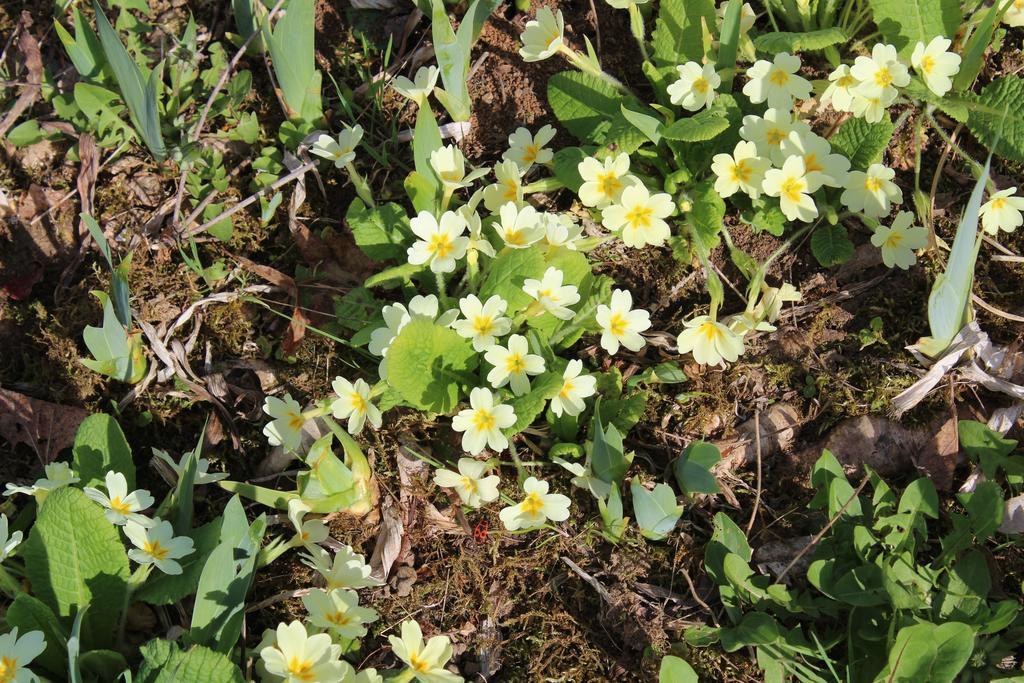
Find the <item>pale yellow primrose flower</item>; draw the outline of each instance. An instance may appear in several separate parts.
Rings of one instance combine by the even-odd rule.
[[[10,483],[6,483],[4,495],[9,496],[18,493],[34,496],[38,505],[43,503],[50,492],[64,486],[79,482],[79,478],[66,462],[54,462],[44,466],[44,477],[36,480],[31,487],[20,486]]]
[[[929,89],[937,95],[942,96],[952,89],[952,78],[960,69],[961,58],[958,54],[948,51],[952,41],[941,36],[936,36],[926,45],[919,41],[914,48],[911,58],[911,64],[922,78]]]
[[[496,213],[507,203],[516,206],[522,206],[524,202],[523,186],[521,180],[522,170],[514,161],[505,161],[500,163],[495,167],[494,171],[497,182],[487,186],[482,192],[483,203],[489,212]]]
[[[779,198],[781,211],[790,220],[809,222],[818,216],[818,210],[810,195],[821,186],[821,179],[807,174],[803,158],[799,156],[792,156],[786,159],[782,169],[770,169],[765,174],[763,189],[766,195]]]
[[[900,204],[903,200],[902,191],[892,180],[895,175],[895,171],[880,164],[872,164],[866,172],[852,170],[848,175],[844,191],[839,199],[850,211],[862,211],[865,215],[878,218],[889,214],[892,203]]]
[[[277,626],[274,646],[266,646],[259,652],[267,673],[282,678],[285,683],[325,683],[343,680],[347,674],[351,673],[351,667],[340,660],[341,646],[332,644],[331,636],[326,633],[309,635],[304,625],[296,619],[289,624],[282,623]]]
[[[1014,0],[1002,17],[1002,22],[1011,27],[1020,27],[1024,26],[1024,0]]]
[[[545,242],[552,247],[563,247],[569,250],[577,251],[577,242],[582,238],[583,226],[578,223],[569,215],[560,213],[543,213],[540,220],[545,229]]]
[[[483,476],[489,468],[488,462],[463,457],[459,459],[457,466],[458,472],[443,468],[436,470],[433,479],[434,483],[440,487],[454,489],[464,505],[474,508],[478,508],[484,503],[492,502],[498,499],[500,479],[498,475]]]
[[[139,513],[153,505],[155,501],[150,492],[140,489],[129,493],[126,477],[122,473],[114,471],[108,471],[105,476],[106,493],[92,487],[86,487],[82,490],[86,496],[103,507],[105,516],[112,524],[123,526],[130,520],[145,527],[151,526],[155,523],[148,517]]]
[[[317,546],[309,548],[309,553],[303,553],[301,557],[304,564],[318,572],[325,580],[327,591],[342,588],[356,589],[368,587],[381,586],[382,582],[370,576],[372,570],[370,566],[365,563],[364,556],[355,552],[351,546],[345,546],[338,550],[333,556],[321,547]]]
[[[756,143],[742,141],[736,144],[732,155],[724,153],[717,154],[713,157],[711,169],[717,178],[713,187],[722,198],[728,197],[741,190],[753,199],[760,197],[764,174],[771,165],[770,159],[758,155]]]
[[[549,163],[553,158],[553,151],[545,147],[554,138],[556,131],[551,125],[543,125],[534,136],[526,127],[520,127],[508,137],[509,149],[503,153],[502,160],[515,162],[524,173],[535,164],[541,165]]]
[[[309,615],[309,621],[312,625],[336,634],[342,638],[351,639],[361,638],[367,634],[367,624],[379,620],[379,614],[376,610],[359,606],[357,593],[351,590],[335,589],[328,591],[321,589],[314,589],[302,598],[302,602]]]
[[[271,445],[279,445],[290,451],[297,451],[301,445],[301,433],[307,419],[303,414],[300,404],[292,398],[289,394],[285,394],[283,399],[271,396],[267,396],[262,410],[273,419],[262,430]]]
[[[475,456],[488,447],[498,453],[508,447],[508,440],[501,430],[511,427],[517,420],[512,406],[494,402],[494,396],[487,388],[473,388],[470,394],[470,408],[461,410],[452,420],[452,428],[457,432],[463,432],[462,448]]]
[[[439,69],[432,65],[428,67],[420,67],[412,80],[402,76],[396,77],[392,83],[393,89],[403,96],[420,104],[430,95],[436,86],[439,74]]]
[[[849,65],[841,64],[829,75],[830,84],[821,96],[821,104],[830,104],[835,111],[844,112],[852,111],[854,95],[853,89],[858,83],[857,79],[852,76]]]
[[[304,516],[311,510],[310,506],[296,497],[288,501],[288,518],[295,528],[297,544],[304,546],[308,549],[312,549],[327,539],[329,535],[329,530],[325,523],[319,519],[304,520]]]
[[[415,235],[421,239],[407,249],[408,260],[410,264],[417,265],[428,263],[431,271],[437,273],[449,273],[454,271],[458,260],[465,256],[470,241],[464,234],[467,227],[465,218],[460,214],[445,210],[439,223],[432,214],[426,211],[420,211],[418,215],[410,220],[410,226]]]
[[[771,287],[762,281],[761,288],[761,299],[754,308],[755,314],[771,323],[776,322],[781,315],[783,305],[787,302],[796,302],[801,300],[802,294],[790,283],[783,283],[780,288]]]
[[[476,169],[467,174],[465,168],[465,158],[462,153],[456,146],[446,145],[432,151],[429,160],[431,166],[448,191],[469,187],[474,181],[486,175],[490,169],[485,167]]]
[[[0,635],[0,682],[5,683],[37,683],[40,679],[27,666],[46,649],[46,643],[42,631],[35,630],[26,632],[19,637],[19,629],[15,626],[7,633]]]
[[[524,280],[522,289],[528,295],[537,301],[543,310],[562,320],[570,320],[575,314],[569,307],[579,302],[580,298],[577,287],[573,285],[563,285],[564,274],[556,268],[548,267],[540,281],[531,278]]]
[[[640,350],[646,343],[641,333],[651,326],[649,311],[632,308],[632,295],[628,290],[612,290],[610,305],[597,305],[595,318],[602,331],[600,345],[610,354],[615,354],[619,349],[620,344],[629,350],[635,352]]]
[[[601,209],[618,200],[625,188],[639,182],[629,172],[630,160],[627,154],[621,153],[613,158],[607,157],[602,161],[591,156],[578,163],[577,170],[584,182],[579,189],[578,194],[581,202],[586,206]]]
[[[508,303],[498,295],[493,295],[483,302],[473,294],[469,294],[459,301],[460,309],[465,318],[455,321],[451,327],[463,338],[472,339],[473,349],[480,353],[493,346],[496,342],[496,337],[505,336],[511,329],[511,320],[504,316]]]
[[[332,382],[332,388],[337,397],[331,402],[332,415],[339,420],[348,419],[347,430],[352,436],[361,432],[367,420],[375,430],[382,425],[382,416],[380,410],[371,403],[371,388],[365,380],[359,378],[353,383],[339,376]]]
[[[637,184],[625,188],[618,202],[605,208],[602,213],[602,224],[609,229],[618,233],[626,246],[638,248],[648,245],[653,246],[661,246],[670,237],[670,230],[665,220],[675,209],[675,204],[667,193],[651,194],[643,184]]]
[[[545,233],[545,228],[541,223],[540,216],[534,207],[527,205],[520,207],[510,201],[500,207],[499,216],[499,222],[494,225],[494,229],[507,247],[515,249],[525,248],[542,239]]]
[[[472,199],[471,203],[460,207],[456,211],[466,220],[469,230],[469,244],[467,248],[467,259],[471,264],[477,260],[476,252],[482,253],[493,258],[496,253],[493,246],[489,241],[482,236],[482,220],[478,212],[472,206]]]
[[[522,501],[514,505],[503,508],[499,513],[499,517],[507,530],[511,531],[536,528],[548,521],[560,522],[568,519],[571,501],[567,496],[560,494],[549,494],[549,483],[530,476],[522,485],[526,496]]]
[[[582,374],[582,361],[576,359],[569,361],[563,373],[563,382],[558,394],[551,400],[550,407],[554,415],[561,416],[563,413],[571,417],[581,414],[585,407],[584,399],[594,395],[596,391],[596,378],[588,374]]]
[[[744,350],[742,335],[738,334],[727,326],[707,316],[698,316],[686,322],[684,331],[677,336],[677,346],[680,354],[690,352],[698,363],[712,365],[723,364],[723,361],[735,362]]]
[[[803,159],[806,174],[811,184],[825,185],[833,187],[843,187],[850,167],[850,161],[845,156],[832,152],[829,142],[825,139],[813,133],[806,133],[802,135],[792,131],[789,136],[781,144],[782,153],[787,157],[798,156]]]
[[[703,65],[691,61],[676,67],[679,77],[676,81],[669,85],[667,89],[671,102],[689,111],[695,111],[711,106],[716,94],[716,90],[721,84],[721,79],[715,70],[715,64],[710,62]]]
[[[486,378],[496,390],[509,383],[514,394],[518,397],[529,392],[530,388],[529,375],[539,375],[545,371],[545,362],[541,356],[529,353],[529,346],[525,336],[514,334],[509,337],[506,348],[496,344],[485,351],[485,360],[493,366]]]
[[[389,641],[397,658],[404,662],[415,679],[423,683],[461,683],[463,678],[443,668],[453,654],[450,639],[445,636],[433,636],[425,645],[420,627],[415,620],[407,620],[401,624],[401,636],[389,636]]]
[[[337,168],[342,168],[355,161],[355,149],[359,144],[363,135],[363,130],[361,126],[357,125],[351,128],[347,126],[338,134],[337,139],[325,134],[321,134],[310,148],[310,152],[316,155],[333,161]]]
[[[524,30],[520,37],[524,46],[518,51],[526,62],[542,61],[558,52],[563,45],[564,19],[560,9],[555,14],[548,7],[541,7],[536,14],[536,18],[527,22]]]
[[[749,3],[744,3],[741,10],[740,19],[740,35],[746,35],[753,26],[757,16],[752,7]],[[729,2],[725,0],[718,5],[716,9],[717,25],[720,27],[723,21]]]
[[[193,539],[183,536],[175,537],[173,529],[169,522],[155,518],[151,527],[145,527],[131,520],[127,521],[124,527],[125,534],[135,547],[128,551],[128,557],[140,565],[154,564],[161,572],[170,575],[178,575],[182,573],[182,567],[176,560],[194,553]]]
[[[14,550],[23,540],[23,532],[19,530],[9,534],[9,521],[6,514],[0,514],[0,563],[12,554]]]
[[[878,43],[874,46],[870,57],[861,55],[857,57],[851,70],[851,75],[859,81],[854,90],[856,94],[869,99],[877,98],[896,93],[896,88],[907,86],[911,80],[907,67],[900,62],[896,48],[891,45]]]
[[[204,458],[198,458],[196,462],[196,468],[194,482],[197,485],[209,484],[226,478],[230,475],[224,472],[220,473],[209,473],[210,461]],[[183,476],[190,453],[183,454],[177,463],[173,459],[168,453],[156,448],[152,448],[153,454],[168,465],[179,479]]]
[[[755,144],[759,156],[768,158],[779,167],[784,163],[786,158],[781,149],[781,143],[793,132],[803,135],[811,132],[810,126],[802,121],[795,120],[789,110],[768,108],[763,117],[752,115],[745,116],[739,132],[742,138]]]
[[[996,235],[1000,229],[1010,234],[1024,223],[1022,216],[1024,209],[1024,197],[1016,196],[1016,186],[991,194],[988,202],[982,205],[980,209],[982,226],[984,230],[990,234]]]
[[[769,108],[789,110],[792,106],[794,99],[799,100],[809,98],[812,90],[811,83],[797,74],[801,65],[799,57],[782,52],[775,55],[773,62],[758,59],[747,71],[748,82],[744,85],[742,92],[749,97],[752,103],[759,103],[767,101]]]
[[[914,220],[914,213],[905,211],[898,213],[890,228],[880,225],[876,227],[871,239],[872,244],[880,249],[884,264],[890,268],[897,267],[906,270],[916,262],[915,250],[922,248],[927,244],[928,238],[926,229],[919,226],[911,227]]]
[[[877,123],[883,119],[888,107],[898,98],[898,92],[894,89],[890,89],[883,92],[880,96],[874,97],[864,97],[854,90],[853,93],[853,98],[850,110],[855,117],[863,118],[870,123]]]

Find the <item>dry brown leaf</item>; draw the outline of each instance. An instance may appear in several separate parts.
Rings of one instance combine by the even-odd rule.
[[[380,529],[375,547],[370,560],[371,576],[382,581],[386,580],[401,553],[404,535],[404,529],[401,516],[393,503],[388,500],[382,505]]]
[[[919,453],[915,455],[915,463],[920,471],[931,479],[938,490],[943,491],[952,490],[954,473],[957,463],[959,451],[958,428],[957,415],[952,415],[940,425],[933,425],[933,428],[926,428],[926,434],[931,433],[931,438],[927,439]]]
[[[0,123],[0,138],[4,138],[6,134],[25,110],[33,104],[40,94],[43,74],[43,66],[38,43],[29,30],[33,23],[29,10],[22,10],[18,28],[19,33],[18,44],[23,62],[27,70],[25,84],[21,88],[18,98]]]
[[[235,259],[246,269],[285,291],[293,303],[293,312],[290,323],[282,342],[282,351],[287,354],[291,354],[298,347],[305,335],[307,320],[300,307],[299,290],[293,278],[269,266],[256,263],[240,255],[236,255]]]
[[[53,403],[29,397],[16,392],[0,388],[0,436],[13,446],[20,443],[28,446],[34,450],[42,463],[46,464],[52,462],[60,451],[71,446],[80,423],[88,416],[89,412],[80,408]]]

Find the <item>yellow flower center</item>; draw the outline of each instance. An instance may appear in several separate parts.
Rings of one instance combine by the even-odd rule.
[[[693,81],[692,90],[700,94],[705,94],[709,90],[710,86],[709,82],[703,77],[699,77]]]
[[[768,80],[775,85],[781,87],[787,84],[790,79],[790,74],[781,69],[773,69],[770,74]]]
[[[990,205],[991,210],[999,210],[1005,207],[1007,203],[1005,199],[1000,197],[995,199],[991,200]],[[1020,1],[1024,3],[1024,0]]]
[[[870,176],[865,179],[864,184],[865,189],[871,192],[879,192],[882,188],[882,180],[879,178]]]
[[[474,317],[472,328],[476,335],[485,336],[491,334],[494,329],[494,321],[492,316],[479,315]]]
[[[508,201],[513,201],[518,198],[519,182],[514,179],[510,179],[503,182],[504,191],[502,197],[503,200]]]
[[[571,379],[565,379],[562,388],[559,393],[559,396],[564,399],[569,397],[570,393],[575,390],[575,386]]]
[[[881,67],[874,73],[874,83],[880,87],[888,87],[893,81],[893,77],[888,67]]]
[[[766,134],[766,140],[769,145],[778,146],[787,136],[787,132],[779,128],[770,128]]]
[[[110,499],[109,504],[110,509],[120,514],[128,514],[131,510],[130,504],[125,503],[120,497],[116,496]]]
[[[354,391],[349,394],[349,402],[354,412],[359,413],[366,412],[368,404],[365,398],[357,392]]]
[[[717,324],[709,320],[700,325],[698,328],[698,333],[703,336],[706,342],[714,344],[723,336]]]
[[[742,183],[747,183],[749,180],[753,169],[749,166],[748,161],[744,159],[734,163],[730,170],[730,178],[733,182]]]
[[[516,353],[514,354],[509,354],[506,358],[505,364],[507,373],[510,374],[519,374],[525,371],[525,361],[521,354]]]
[[[461,487],[471,494],[474,494],[478,492],[478,487],[477,482],[473,479],[467,476],[462,476],[460,483]]]
[[[818,171],[823,171],[824,167],[818,161],[816,153],[812,152],[804,156],[805,171],[808,173]]]
[[[337,626],[343,626],[348,624],[351,622],[351,618],[346,614],[340,611],[336,611],[325,615],[325,619],[329,622]]]
[[[623,185],[618,176],[612,171],[602,173],[597,173],[597,179],[598,191],[605,196],[611,198],[617,195],[622,189]]]
[[[517,246],[524,246],[526,243],[523,230],[514,230],[505,230],[504,236],[505,242],[510,245]]]
[[[920,66],[922,71],[926,74],[930,74],[934,68],[936,64],[935,58],[930,55],[924,55],[921,60]]]
[[[856,79],[850,75],[845,75],[836,80],[836,86],[839,88],[848,88],[852,86],[856,83]]]
[[[456,169],[440,172],[440,176],[443,182],[453,183],[457,183],[461,181],[464,173]]]
[[[142,548],[144,552],[154,558],[154,560],[162,560],[166,558],[169,552],[168,550],[162,546],[158,540],[151,541],[145,541]]]
[[[289,428],[294,431],[298,431],[304,426],[305,418],[301,414],[295,413],[291,413],[288,417],[287,423]]]
[[[302,660],[294,656],[288,661],[288,672],[291,676],[303,681],[314,681],[314,676],[312,670],[313,666],[313,662],[306,660]]]
[[[489,431],[495,427],[496,422],[493,414],[490,410],[484,409],[478,409],[474,411],[472,419],[473,428],[477,431]]]
[[[651,224],[651,220],[653,212],[651,208],[646,206],[635,206],[626,213],[625,220],[635,229],[649,228]]]
[[[556,298],[552,289],[540,289],[537,294],[538,301],[540,299],[547,298],[553,301],[557,299]]]
[[[780,190],[780,194],[792,202],[799,202],[801,194],[806,188],[806,184],[802,179],[795,177],[788,177],[782,184]]]
[[[626,317],[618,313],[614,313],[609,320],[608,331],[614,336],[622,336],[628,330],[628,321]]]
[[[447,233],[436,233],[432,235],[428,244],[428,251],[432,253],[438,258],[445,258],[454,250],[454,245]]]
[[[422,673],[426,672],[431,668],[428,662],[420,658],[418,652],[412,652],[409,656],[409,667],[415,671]]]
[[[527,163],[531,163],[535,161],[539,152],[538,146],[535,144],[531,144],[526,146],[523,153],[523,160]]]
[[[884,246],[893,249],[897,248],[902,243],[904,236],[900,233],[895,231],[891,231],[884,243]]]
[[[520,504],[520,508],[526,515],[534,516],[538,515],[543,508],[544,503],[541,497],[535,492],[531,492],[527,496]]]
[[[0,683],[9,683],[14,680],[17,673],[17,659],[6,656],[0,657]]]

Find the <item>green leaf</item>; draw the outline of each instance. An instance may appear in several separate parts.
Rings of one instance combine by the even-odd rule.
[[[1018,162],[1024,162],[1024,79],[1014,74],[995,79],[984,88],[980,94],[966,97],[967,105],[970,111],[967,125],[971,132],[996,155]]]
[[[735,71],[737,52],[741,38],[742,10],[743,5],[742,0],[729,0],[725,6],[725,10],[722,20],[719,49],[716,64],[722,79],[722,92],[731,92]]]
[[[243,674],[236,665],[224,655],[206,647],[196,645],[185,649],[180,649],[177,643],[161,639],[155,639],[150,641],[141,648],[143,662],[135,679],[139,683],[178,683],[187,681],[191,683],[244,683]]]
[[[409,282],[412,276],[418,273],[425,268],[421,265],[416,265],[408,263],[403,264],[386,269],[367,278],[362,285],[366,288],[371,288],[379,286],[386,288],[392,288]]]
[[[121,653],[107,649],[97,649],[82,653],[79,659],[79,667],[85,681],[116,681],[128,667],[127,662]]]
[[[546,372],[532,379],[530,391],[522,396],[514,398],[511,402],[517,421],[503,432],[509,437],[520,432],[531,424],[543,411],[547,402],[556,396],[561,389],[563,381],[560,373],[552,372]]]
[[[506,249],[499,253],[491,263],[485,280],[480,290],[479,298],[483,301],[494,295],[498,295],[508,303],[506,315],[513,316],[529,304],[533,299],[522,290],[524,279],[540,279],[543,275],[546,266],[540,249]]]
[[[667,139],[688,142],[701,142],[713,139],[730,128],[730,122],[725,108],[714,107],[703,110],[692,116],[682,118],[663,128],[661,132],[663,137]]]
[[[314,0],[291,0],[284,15],[272,29],[264,23],[264,39],[271,56],[274,69],[286,108],[286,114],[290,120],[311,124],[321,117],[322,107],[320,90],[321,76],[315,65],[314,39],[315,33]]]
[[[724,513],[718,512],[713,519],[713,534],[705,550],[705,567],[709,576],[718,584],[722,585],[726,583],[724,571],[724,558],[731,553],[739,555],[744,561],[749,562],[752,556],[752,550],[743,531]]]
[[[930,623],[921,623],[901,628],[889,653],[887,666],[878,677],[893,681],[928,681],[932,683],[951,683],[967,663],[974,648],[974,632],[968,625],[957,622],[949,622],[938,626]]]
[[[630,462],[625,455],[621,432],[613,425],[603,426],[601,418],[601,410],[595,410],[592,422],[591,431],[592,446],[591,455],[591,468],[595,476],[602,481],[617,486],[624,478],[629,468]]]
[[[953,79],[953,91],[962,92],[969,90],[980,72],[983,62],[985,52],[991,43],[995,29],[1002,15],[1000,8],[1004,11],[1009,8],[1010,4],[1004,0],[996,0],[988,10],[981,9],[986,13],[981,22],[970,35],[966,45],[961,49],[962,57],[960,69]]]
[[[902,57],[909,59],[914,47],[918,41],[928,43],[936,36],[954,37],[963,19],[959,0],[868,0],[874,20],[886,42],[894,45]]]
[[[692,441],[674,463],[674,474],[681,489],[685,494],[700,493],[714,494],[720,490],[715,477],[711,472],[711,468],[721,460],[721,454],[718,448],[712,444],[702,441]]]
[[[603,400],[600,406],[602,420],[615,427],[622,433],[627,433],[639,421],[646,409],[648,397],[648,391],[638,391],[625,397]]]
[[[459,401],[460,386],[472,384],[474,380],[468,375],[477,365],[478,355],[473,349],[470,341],[461,337],[453,330],[436,324],[430,320],[418,319],[408,323],[394,339],[387,352],[388,383],[409,403],[418,409],[447,414],[454,410]]]
[[[413,152],[415,167],[415,173],[418,174],[416,181],[423,186],[421,192],[424,196],[424,200],[432,194],[434,199],[429,210],[417,206],[417,210],[427,210],[436,214],[434,207],[439,202],[442,185],[430,162],[430,157],[433,152],[443,147],[443,140],[435,117],[428,103],[424,102],[420,107],[417,116],[413,140]]]
[[[661,138],[660,130],[662,125],[662,120],[648,113],[636,111],[627,107],[625,103],[621,103],[620,108],[620,112],[625,119],[630,123],[650,141],[655,144],[659,142]]]
[[[622,99],[618,92],[608,83],[593,75],[575,71],[564,71],[551,76],[548,81],[547,90],[548,101],[556,117],[572,134],[580,140],[600,145],[604,143],[610,129],[612,119],[621,118],[620,110]]]
[[[699,683],[698,676],[692,667],[684,660],[676,656],[668,655],[663,658],[660,665],[658,683]]]
[[[698,247],[705,253],[709,252],[720,244],[720,235],[725,214],[725,202],[714,188],[712,182],[708,180],[695,187],[693,191],[693,206],[687,217],[693,227],[693,232],[699,243]]]
[[[662,0],[652,37],[653,58],[657,66],[673,66],[689,61],[702,62],[704,57],[702,19],[710,31],[716,26],[715,6],[712,0]]]
[[[811,239],[811,250],[815,257],[822,266],[829,267],[841,264],[851,258],[854,252],[854,247],[849,238],[845,227],[841,225],[824,225],[817,228],[814,232]]]
[[[50,493],[40,508],[37,519],[24,548],[26,575],[31,582],[34,594],[60,617],[69,620],[78,610],[91,606],[85,618],[86,627],[83,632],[88,649],[113,645],[116,627],[127,593],[128,559],[116,528],[103,515],[102,509],[75,487],[62,487]]]
[[[895,127],[886,113],[882,120],[876,123],[869,123],[864,119],[852,117],[846,120],[832,136],[829,141],[835,153],[841,154],[850,160],[852,170],[865,170],[871,165],[880,161],[891,140]]]
[[[54,21],[55,30],[75,68],[83,79],[98,80],[104,60],[103,48],[98,37],[89,25],[79,8],[75,6],[74,13],[74,21],[75,35],[73,39],[70,34],[58,21]]]
[[[976,462],[987,479],[994,479],[999,468],[1008,468],[1011,464],[1007,457],[1015,450],[1018,441],[1010,439],[1006,439],[999,433],[988,428],[986,424],[971,420],[960,420],[958,424],[959,439],[961,447],[972,461]]]
[[[131,450],[119,425],[115,419],[103,412],[87,417],[78,428],[72,450],[73,468],[79,476],[82,486],[103,487],[107,471],[116,471],[122,473],[126,479],[130,492],[136,488],[136,473]]]
[[[933,519],[938,519],[938,496],[934,485],[929,479],[922,477],[910,483],[905,489],[900,499],[897,512],[902,513],[911,512],[917,514],[922,514]]]
[[[182,573],[177,575],[154,573],[133,596],[136,600],[155,605],[168,605],[179,601],[196,592],[202,570],[209,556],[220,540],[222,517],[217,518],[186,535],[192,538],[195,552],[177,561],[182,567]]]
[[[760,35],[754,38],[753,42],[756,49],[770,55],[780,52],[796,53],[797,52],[822,50],[828,47],[848,42],[848,37],[844,31],[838,27],[830,27],[817,30],[796,33],[792,32],[772,32]]]
[[[354,199],[349,206],[346,216],[346,221],[353,234],[357,246],[370,258],[377,261],[393,259],[405,260],[406,254],[405,241],[412,234],[407,214],[401,206],[393,202],[369,208],[359,199]]]
[[[578,170],[578,164],[589,156],[584,150],[578,147],[566,147],[555,152],[553,159],[553,170],[556,178],[564,184],[572,193],[577,193],[583,182]]]
[[[652,491],[648,491],[640,482],[638,478],[634,478],[631,483],[631,492],[635,519],[642,533],[646,538],[657,541],[664,540],[671,533],[682,514],[683,506],[677,504],[675,494],[671,487],[666,484],[658,484]]]
[[[7,134],[6,139],[14,146],[19,148],[34,144],[43,140],[46,136],[36,119],[30,119],[22,122],[10,130]]]
[[[67,654],[65,644],[68,637],[67,631],[51,608],[38,599],[24,592],[18,592],[4,615],[4,621],[8,627],[16,627],[23,633],[34,630],[42,631],[45,639],[45,650],[33,663],[33,668],[38,665],[50,672],[61,676],[66,673]]]

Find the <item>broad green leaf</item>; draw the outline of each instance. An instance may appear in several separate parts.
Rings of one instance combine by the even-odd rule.
[[[626,457],[623,445],[622,435],[613,424],[606,427],[602,424],[600,409],[594,411],[590,434],[592,442],[591,457],[591,468],[595,476],[602,481],[616,486],[621,483],[630,466],[630,460]]]
[[[624,434],[629,432],[641,418],[647,407],[648,391],[639,391],[626,396],[602,401],[600,407],[600,413],[603,421],[619,430],[619,432]]]
[[[349,206],[346,216],[346,221],[353,234],[356,244],[370,258],[377,261],[392,259],[405,260],[406,254],[405,241],[412,235],[407,214],[401,206],[392,202],[369,208],[359,199],[354,199]]]
[[[745,646],[756,645],[766,645],[774,643],[781,637],[779,626],[775,619],[771,616],[762,612],[753,611],[745,615],[737,626],[730,628],[722,628],[720,634],[722,648],[727,652],[734,652]]]
[[[577,193],[583,182],[578,170],[578,165],[589,156],[584,150],[578,147],[566,147],[555,152],[553,159],[553,170],[556,178],[564,184],[572,193]]]
[[[714,139],[728,129],[730,125],[726,110],[718,107],[703,110],[692,116],[682,118],[663,128],[661,132],[662,136],[667,139],[688,142],[700,142]]]
[[[934,519],[938,518],[939,507],[938,496],[934,485],[929,479],[922,477],[910,483],[903,492],[898,505],[898,512],[903,513],[907,512],[924,515]]]
[[[811,250],[815,257],[822,266],[829,267],[841,264],[851,258],[854,252],[854,247],[849,238],[845,227],[841,225],[823,225],[814,230],[811,240]]]
[[[103,487],[106,473],[110,471],[117,471],[125,476],[130,492],[136,488],[136,473],[131,450],[119,425],[115,419],[103,412],[86,417],[77,430],[73,447],[73,468],[78,475],[82,486]]]
[[[744,561],[749,562],[752,556],[752,550],[743,531],[724,513],[718,512],[713,519],[713,533],[710,541],[705,549],[705,567],[708,574],[717,584],[721,585],[725,584],[724,566],[724,559],[730,552],[739,555]]]
[[[691,666],[684,660],[671,654],[663,658],[660,665],[658,683],[699,683],[698,676]]]
[[[914,47],[918,41],[928,43],[936,36],[954,37],[963,20],[959,0],[868,0],[874,20],[886,42],[894,45],[902,57],[909,59]]]
[[[431,153],[443,147],[443,140],[435,117],[428,103],[424,102],[418,111],[413,140],[413,150],[415,170],[420,179],[427,181],[432,186],[435,197],[434,206],[438,202],[442,185],[430,162]],[[430,212],[437,212],[433,208]]]
[[[715,477],[710,469],[721,460],[721,454],[718,448],[712,444],[702,441],[694,441],[689,444],[674,464],[674,472],[676,480],[683,492],[687,494],[698,493],[714,494],[720,490]]]
[[[492,260],[485,280],[481,287],[479,296],[482,301],[486,301],[490,296],[498,295],[508,303],[506,315],[513,316],[530,303],[533,299],[522,290],[524,279],[541,279],[545,270],[545,261],[539,249],[505,249]]]
[[[966,97],[966,102],[970,113],[966,123],[972,133],[996,155],[1018,162],[1024,162],[1024,79],[1016,75],[1007,75],[996,79],[984,87],[980,94]]]
[[[725,214],[725,202],[714,188],[711,181],[704,181],[693,189],[693,207],[686,216],[693,228],[693,233],[698,241],[698,252],[706,254],[720,244],[720,235]]]
[[[1012,4],[1013,0],[997,0],[987,10],[981,9],[985,14],[981,22],[970,35],[966,45],[961,50],[962,58],[960,69],[953,78],[953,91],[958,92],[968,91],[980,72],[983,62],[985,52],[991,43],[996,26],[1003,14]]]
[[[995,479],[998,468],[1006,469],[1010,464],[1008,457],[1017,446],[1018,441],[1004,438],[1000,433],[988,428],[986,424],[971,420],[960,420],[958,424],[959,439],[961,447],[972,461],[976,462],[987,479]]]
[[[677,504],[675,494],[671,487],[666,484],[658,484],[652,491],[648,491],[640,482],[638,478],[634,478],[631,483],[631,492],[633,503],[634,517],[642,533],[646,538],[657,541],[666,539],[675,526],[681,516],[683,509],[682,505]]]
[[[922,623],[901,627],[889,652],[887,666],[880,675],[883,680],[896,681],[928,681],[932,683],[952,683],[968,661],[973,650],[974,642],[974,631],[964,623],[949,622],[938,626],[930,623]]]
[[[88,606],[83,634],[87,649],[112,646],[119,616],[124,605],[129,573],[127,555],[117,530],[103,515],[102,509],[77,488],[63,487],[50,493],[40,508],[37,519],[23,551],[27,576],[31,582],[34,594],[60,617],[70,619],[78,611]]]
[[[817,30],[804,32],[773,32],[760,35],[754,38],[753,42],[756,49],[773,56],[779,52],[794,53],[798,52],[822,50],[828,47],[847,42],[849,36],[840,28],[835,26]]]
[[[99,79],[102,66],[105,61],[102,46],[98,37],[89,25],[79,8],[75,6],[74,13],[74,24],[75,34],[74,38],[56,19],[54,25],[55,30],[75,68],[83,79]]]
[[[702,18],[709,30],[716,26],[715,5],[711,0],[662,0],[659,5],[659,11],[652,37],[653,58],[657,66],[674,66],[690,61],[702,62],[704,56]]]
[[[478,355],[473,349],[471,343],[452,330],[425,319],[418,319],[407,323],[391,344],[386,355],[388,374],[387,381],[410,404],[422,410],[447,414],[454,410],[459,400],[461,386],[475,385],[475,379],[469,374],[477,365]]]
[[[264,24],[264,37],[287,111],[288,118],[312,125],[321,115],[320,73],[316,70],[314,45],[315,29],[314,0],[290,0],[287,10],[272,29]]]
[[[841,154],[850,160],[852,170],[865,170],[872,164],[880,161],[891,140],[895,129],[887,113],[880,122],[870,124],[864,119],[853,117],[846,120],[832,136],[829,140],[834,152]]]
[[[517,420],[513,426],[503,431],[509,437],[520,432],[531,424],[543,411],[547,402],[556,396],[562,387],[563,381],[561,375],[555,372],[546,372],[531,379],[531,387],[529,392],[511,400],[510,404],[513,408]]]
[[[242,673],[234,663],[223,654],[202,646],[195,645],[182,650],[177,643],[161,639],[153,639],[141,648],[143,662],[134,681],[138,683],[226,683],[243,683],[244,679]]]
[[[66,672],[67,654],[65,644],[68,637],[67,629],[62,625],[52,609],[38,599],[25,592],[18,592],[4,615],[4,621],[8,627],[17,627],[22,634],[35,629],[42,632],[45,639],[45,650],[33,663],[33,668],[38,666],[62,677]]]
[[[604,144],[613,120],[621,117],[622,96],[609,84],[594,75],[573,71],[564,71],[551,76],[548,81],[547,89],[548,101],[556,117],[577,139],[595,144]]]
[[[741,35],[742,12],[743,4],[742,0],[727,0],[723,17],[716,66],[722,79],[722,92],[731,92],[734,78],[737,53]]]
[[[652,143],[657,144],[661,139],[661,134],[660,132],[662,125],[661,119],[648,113],[637,111],[626,106],[625,102],[620,104],[620,112],[624,118],[646,137]]]
[[[37,143],[43,140],[46,136],[37,119],[29,119],[20,123],[9,131],[6,136],[6,140],[16,147],[20,148]]]
[[[84,681],[116,681],[128,667],[127,661],[121,653],[108,649],[94,649],[81,654],[78,661],[79,667]]]

